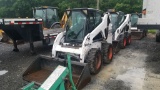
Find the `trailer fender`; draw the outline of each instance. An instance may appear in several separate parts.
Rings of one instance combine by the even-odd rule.
[[[52,29],[56,28],[60,28],[61,26],[60,27],[60,22],[54,22],[51,26],[50,28]]]

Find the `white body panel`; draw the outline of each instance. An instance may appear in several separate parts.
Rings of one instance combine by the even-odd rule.
[[[77,54],[80,56],[80,62],[84,63],[85,58],[88,53],[88,51],[92,48],[97,48],[101,49],[101,41],[95,42],[94,43],[93,39],[100,31],[102,35],[102,36],[106,38],[105,35],[104,30],[107,28],[109,28],[108,31],[109,29],[108,33],[109,33],[106,42],[107,40],[107,42],[112,44],[112,40],[111,23],[108,27],[107,25],[108,21],[108,14],[105,14],[103,18],[101,23],[90,33],[87,34],[84,39],[82,43],[82,46],[80,47],[76,47],[76,49],[73,45],[73,47],[68,47],[64,45],[68,43],[64,43],[64,39],[63,37],[65,33],[66,32],[63,32],[59,34],[58,35],[55,40],[53,45],[52,52],[52,56],[53,58],[56,57],[56,53],[57,51],[66,52],[70,53]],[[63,47],[61,44],[59,43],[63,43]]]
[[[131,32],[142,32],[142,30],[141,30],[136,27],[131,27]]]
[[[156,18],[160,18],[160,0],[143,0],[143,6],[144,4],[143,9],[146,9],[146,14],[145,16],[144,14],[145,18],[150,18],[156,21],[160,21],[160,20]]]
[[[139,18],[138,20],[138,24],[141,25],[156,25],[160,24],[160,18],[159,20],[160,16],[160,0],[143,0],[143,6],[142,10],[146,9],[146,15],[142,14],[142,18]]]
[[[54,83],[59,79],[57,78],[61,78],[60,77],[66,69],[66,67],[60,66],[61,65],[57,66],[57,67],[50,75],[40,87],[42,90],[51,90],[49,89],[53,86],[52,85],[56,84]]]

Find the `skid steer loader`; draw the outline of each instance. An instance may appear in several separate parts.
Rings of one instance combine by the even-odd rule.
[[[121,49],[123,49],[127,46],[125,45],[129,45],[131,42],[131,28],[130,30],[131,26],[131,22],[130,19],[131,15],[129,14],[124,14],[124,13],[120,11],[118,12],[109,12],[110,14],[110,19],[112,24],[112,28],[113,40],[112,38],[114,50],[115,53],[119,51]]]
[[[32,82],[33,81],[29,86],[33,86],[34,83],[38,85],[46,86],[48,85],[44,85],[41,83],[45,83],[48,79],[54,70],[58,72],[56,67],[59,65],[64,66],[66,66],[67,60],[65,59],[66,53],[69,53],[71,57],[71,62],[72,74],[73,81],[77,89],[79,90],[81,89],[90,82],[91,78],[90,73],[92,74],[96,74],[100,71],[102,63],[110,63],[112,59],[113,55],[112,38],[111,26],[110,22],[109,15],[108,13],[105,13],[103,17],[100,16],[102,16],[99,10],[94,9],[90,8],[76,8],[74,9],[66,10],[68,19],[65,27],[65,31],[60,33],[59,33],[54,42],[52,50],[52,57],[42,56],[38,58],[32,63],[24,73],[22,78],[26,81]],[[68,78],[64,78],[65,81],[63,86],[68,87],[72,87],[71,80],[68,80]],[[53,78],[49,81],[52,83],[55,78]],[[62,79],[61,76],[64,73],[60,73],[62,74],[58,76]],[[71,75],[67,75],[67,77],[71,77]],[[61,89],[55,89],[58,90],[63,90]],[[58,78],[55,82],[57,82]],[[61,70],[58,71],[61,72]]]
[[[142,16],[142,14],[138,13],[132,13],[131,16],[131,29],[132,39],[141,39],[146,36],[148,31],[145,29],[138,29],[137,26],[138,18],[141,18]]]
[[[65,31],[60,33],[56,38],[53,45],[52,52],[52,57],[54,58],[58,57],[63,59],[64,57],[64,53],[70,53],[71,55],[72,60],[82,63],[88,63],[89,69],[91,74],[96,74],[100,71],[102,63],[110,63],[112,59],[113,55],[112,36],[112,31],[110,22],[109,15],[108,13],[105,13],[103,17],[101,17],[102,15],[99,10],[94,9],[90,8],[73,8],[75,9],[67,10],[68,20],[66,24],[66,26]]]

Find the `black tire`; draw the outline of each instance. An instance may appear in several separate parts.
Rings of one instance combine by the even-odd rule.
[[[130,45],[131,43],[131,36],[130,34],[127,38],[127,43],[125,44]]]
[[[89,52],[86,58],[86,61],[88,64],[89,69],[91,74],[95,74],[99,73],[100,70],[102,65],[102,55],[100,50],[95,48],[92,48]],[[97,61],[98,61],[98,62],[97,63]]]
[[[144,32],[140,32],[140,36],[139,40],[141,40],[144,36]]]
[[[103,53],[102,51],[103,58],[103,62],[104,64],[108,64],[111,63],[113,56],[113,46],[112,45],[107,43],[103,43],[102,45],[102,49]]]
[[[51,29],[60,28],[61,28],[60,24],[53,24],[55,25],[51,26]]]
[[[160,42],[160,31],[158,30],[156,34],[156,42]]]
[[[143,34],[142,38],[144,38],[146,34],[146,32],[147,31],[143,30]]]
[[[144,37],[147,36],[148,30],[144,30]]]
[[[126,47],[127,43],[127,38],[125,36],[124,38],[120,40],[120,48],[123,49]]]

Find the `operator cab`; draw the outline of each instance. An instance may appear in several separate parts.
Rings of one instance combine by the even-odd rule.
[[[112,26],[112,34],[114,34],[114,33],[119,26],[124,22],[125,18],[125,14],[123,12],[119,11],[120,12],[109,12],[110,14],[110,18]]]
[[[33,14],[34,18],[39,18],[43,19],[43,26],[46,28],[50,28],[51,26],[54,22],[58,22],[59,20],[58,14],[57,11],[58,8],[57,7],[43,6],[41,7],[35,7],[33,10]]]
[[[118,13],[116,12],[110,12],[110,19],[112,26],[112,34],[115,32],[118,27],[117,18],[118,20]]]
[[[141,18],[142,16],[142,14],[134,13],[132,13],[131,16],[131,27],[137,27],[138,18]]]
[[[91,32],[102,22],[102,17],[101,19],[102,13],[98,10],[90,8],[73,8],[75,9],[67,10],[67,14],[68,18],[66,25],[66,29],[65,42],[68,43],[82,43],[84,38],[87,34]]]

